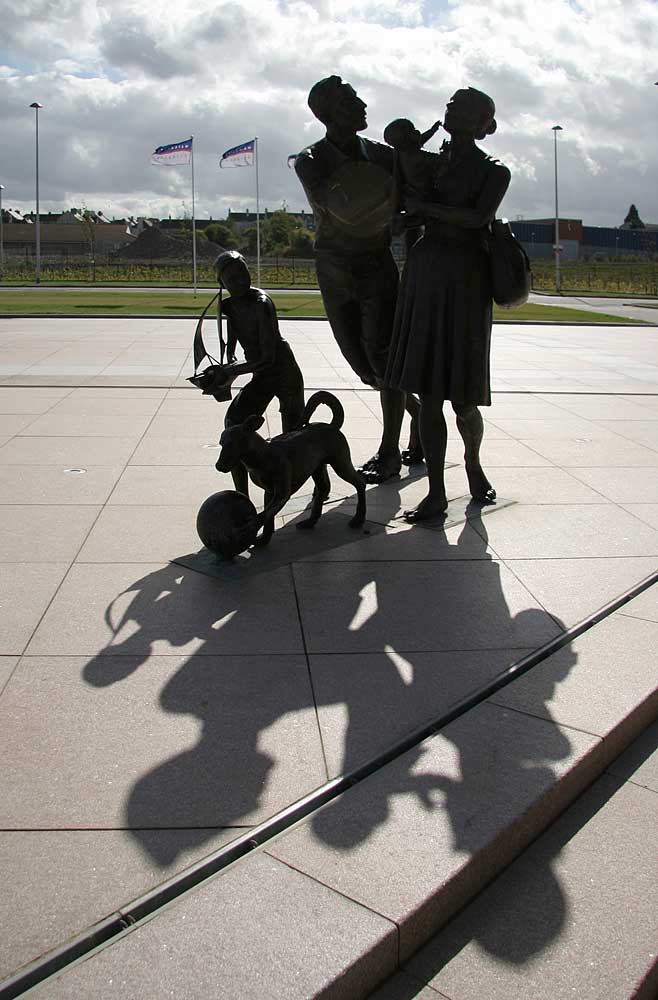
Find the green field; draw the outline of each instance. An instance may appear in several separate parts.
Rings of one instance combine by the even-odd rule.
[[[203,290],[195,297],[189,292],[138,292],[91,290],[70,291],[66,290],[55,291],[43,288],[29,291],[0,290],[0,315],[43,316],[71,315],[76,316],[125,316],[129,315],[198,316],[211,298],[209,291]],[[537,304],[529,304],[516,310],[494,310],[494,320],[499,321],[544,321],[556,323],[592,322],[621,324],[634,322],[605,314],[582,310]],[[280,317],[323,317],[325,313],[319,292],[310,291],[296,294],[274,293],[273,297]]]

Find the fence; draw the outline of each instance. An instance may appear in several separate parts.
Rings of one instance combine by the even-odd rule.
[[[139,260],[101,254],[77,256],[60,254],[41,256],[41,278],[43,282],[94,284],[144,284],[158,286],[189,286],[192,282],[192,260],[185,260],[156,258]],[[266,287],[317,287],[314,261],[295,258],[274,257],[261,259],[261,284]],[[33,283],[35,274],[35,262],[34,255],[5,255],[2,277],[3,283]],[[217,285],[212,260],[198,260],[197,265],[197,279],[199,284]],[[256,282],[256,259],[247,258],[253,281]]]
[[[192,281],[192,261],[166,259],[134,260],[99,254],[86,256],[47,255],[41,258],[42,281],[67,284],[111,284],[169,286],[190,286]],[[658,262],[637,260],[629,262],[620,261],[563,261],[561,268],[562,292],[615,293],[633,295],[658,296]],[[314,261],[306,259],[275,257],[261,258],[261,284],[265,287],[296,288],[317,288]],[[1,279],[4,284],[34,282],[34,256],[6,255]],[[555,291],[555,267],[551,261],[533,260],[533,289],[540,291]],[[198,261],[197,278],[200,285],[217,285],[211,260]],[[252,278],[256,283],[256,260],[248,257]]]

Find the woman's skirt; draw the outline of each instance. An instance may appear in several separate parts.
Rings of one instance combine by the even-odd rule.
[[[390,386],[412,392],[430,394],[459,404],[474,405],[491,405],[489,360],[492,317],[492,300],[487,253],[479,232],[465,234],[461,241],[447,241],[438,235],[426,234],[410,250],[401,281],[385,381]]]

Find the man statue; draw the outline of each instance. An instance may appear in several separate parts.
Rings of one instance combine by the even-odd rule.
[[[383,386],[398,290],[398,271],[390,250],[392,218],[396,208],[393,148],[357,135],[367,127],[366,106],[352,87],[337,76],[331,76],[313,85],[307,101],[312,112],[326,127],[326,137],[303,150],[295,159],[295,168],[314,213],[316,224],[315,253],[318,281],[330,326],[341,352],[363,382],[380,390],[384,434],[378,451],[360,470],[370,482],[381,482],[399,474],[402,460],[417,461],[423,459],[416,430],[417,400],[409,395],[406,406],[412,415],[412,436],[408,452],[400,456],[399,435],[405,404],[405,392]]]

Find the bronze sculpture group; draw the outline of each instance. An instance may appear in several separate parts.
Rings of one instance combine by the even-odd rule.
[[[440,517],[448,507],[444,479],[447,432],[442,408],[450,400],[463,442],[468,487],[474,500],[490,504],[497,496],[479,461],[484,424],[478,406],[490,404],[489,352],[492,321],[492,223],[510,181],[509,169],[485,154],[475,143],[496,131],[494,102],[485,94],[472,88],[458,90],[448,102],[442,126],[449,137],[437,154],[422,149],[442,124],[438,122],[422,134],[409,119],[397,119],[386,126],[384,144],[359,136],[367,126],[366,107],[353,88],[336,75],[315,83],[308,97],[309,108],[327,130],[323,138],[298,153],[294,166],[315,215],[315,255],[318,283],[334,338],[353,371],[380,394],[384,432],[377,453],[355,473],[341,435],[335,407],[332,425],[308,424],[310,399],[304,412],[302,377],[289,346],[280,337],[274,307],[263,291],[252,288],[246,264],[237,253],[225,253],[217,260],[218,280],[232,295],[224,307],[228,322],[228,370],[235,374],[252,372],[253,378],[228,408],[218,469],[232,472],[236,489],[248,495],[248,471],[266,488],[266,514],[259,515],[262,545],[272,536],[274,514],[310,474],[316,483],[310,518],[303,526],[313,526],[328,494],[327,461],[332,464],[338,447],[337,473],[357,487],[359,502],[355,523],[362,523],[365,512],[365,482],[381,483],[399,474],[401,465],[426,461],[429,490],[418,506],[403,516],[415,523]],[[298,458],[275,487],[254,470],[254,455],[267,464],[257,431],[267,404],[276,396],[280,399],[283,433],[270,444]],[[406,233],[407,257],[401,281],[390,249],[393,226]],[[311,427],[328,429],[314,433],[319,453],[310,460],[315,445],[293,447],[293,438]],[[409,446],[401,453],[399,440],[405,407],[412,417]],[[240,343],[245,353],[245,365],[235,364],[235,343]]]
[[[456,91],[447,106],[442,128],[451,136],[437,155],[421,149],[438,125],[422,135],[409,120],[399,119],[389,125],[384,134],[394,149],[357,136],[366,126],[365,105],[350,86],[335,76],[316,83],[309,95],[309,107],[326,127],[327,136],[298,155],[295,168],[318,219],[316,255],[319,283],[334,336],[353,369],[363,377],[361,358],[372,354],[373,383],[381,387],[384,433],[379,453],[362,471],[380,483],[400,470],[399,437],[404,405],[410,408],[428,470],[429,492],[417,508],[405,514],[409,521],[429,520],[446,512],[444,469],[447,433],[443,412],[444,401],[451,400],[464,445],[466,470],[472,498],[486,503],[495,500],[495,493],[482,468],[479,457],[484,425],[477,406],[490,404],[489,361],[492,309],[487,232],[511,179],[506,167],[485,155],[474,142],[496,131],[494,103],[488,96],[472,88]],[[351,187],[340,176],[347,163],[372,167],[361,174],[374,215],[389,196],[392,177],[399,222],[416,231],[422,226],[424,231],[409,249],[395,309],[392,302],[398,287],[388,261],[391,218],[375,232],[360,207],[362,198],[354,171],[349,175]],[[353,216],[332,209],[342,201],[355,204]]]

